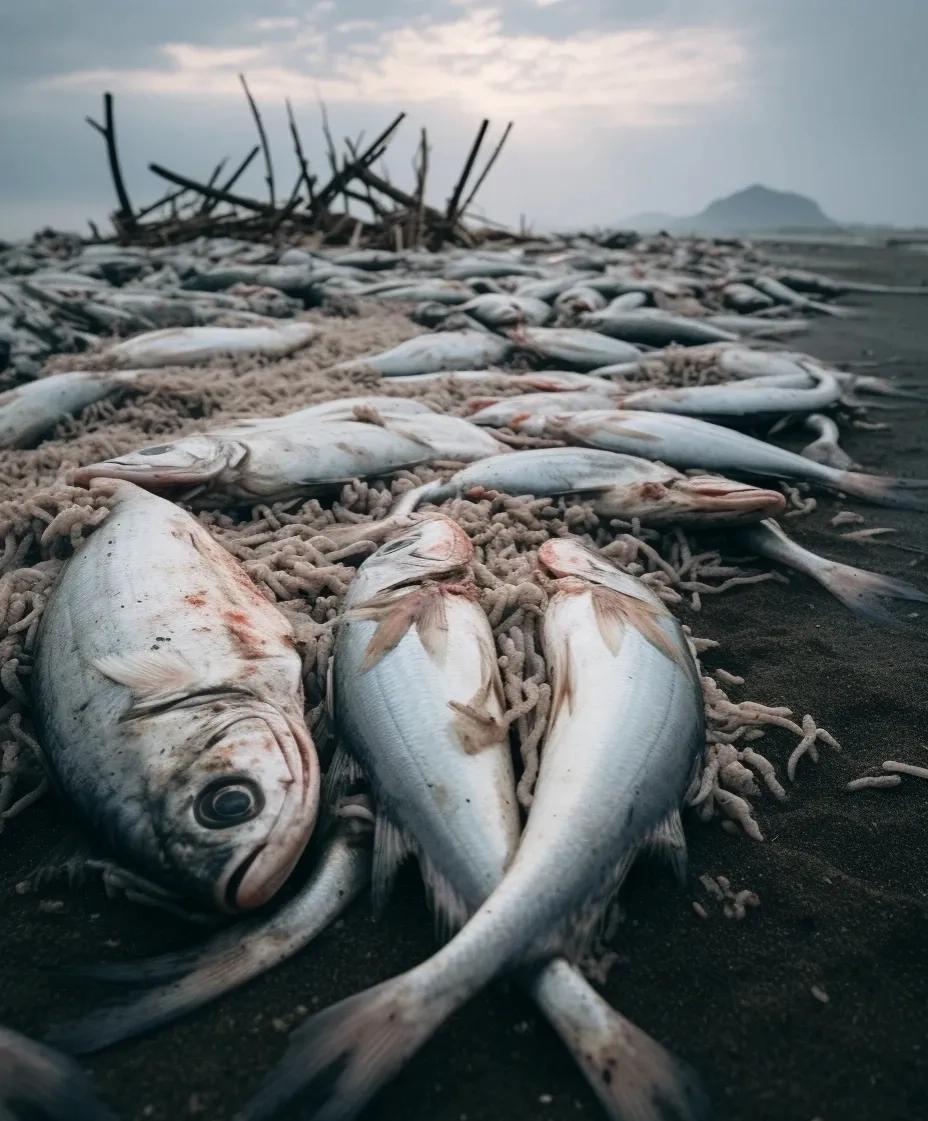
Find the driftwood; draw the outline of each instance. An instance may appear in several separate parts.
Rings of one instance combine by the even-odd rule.
[[[467,190],[491,122],[483,120],[445,207],[430,206],[426,196],[431,150],[427,132],[422,128],[413,164],[415,183],[410,191],[393,184],[381,161],[407,114],[401,113],[369,142],[345,140],[340,154],[333,137],[325,105],[321,103],[322,129],[330,176],[323,183],[311,171],[291,102],[284,103],[298,173],[291,191],[278,202],[273,159],[262,117],[243,74],[239,77],[255,123],[259,141],[226,179],[219,182],[227,161],[221,160],[205,182],[152,162],[148,169],[172,186],[154,202],[135,211],[126,192],[116,145],[112,94],[104,94],[104,124],[87,119],[104,138],[118,206],[112,217],[116,241],[164,244],[201,235],[223,235],[255,238],[310,234],[323,243],[390,248],[421,246],[438,249],[442,244],[475,245],[482,235],[464,225],[475,198],[495,163],[513,127],[511,121],[471,187]],[[246,196],[233,189],[259,153],[263,154],[268,201]],[[480,224],[493,225],[481,217]]]

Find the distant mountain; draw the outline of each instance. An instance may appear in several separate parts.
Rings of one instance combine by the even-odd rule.
[[[645,213],[626,220],[622,223],[645,232],[661,229],[679,233],[691,231],[724,234],[770,231],[835,229],[838,225],[825,214],[814,200],[796,193],[774,190],[758,183],[726,197],[712,202],[697,215],[680,218],[658,213]]]

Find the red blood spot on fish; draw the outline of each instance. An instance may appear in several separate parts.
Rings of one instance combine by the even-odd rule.
[[[189,594],[183,598],[190,606],[199,608],[205,606],[207,601],[205,595],[201,593]]]

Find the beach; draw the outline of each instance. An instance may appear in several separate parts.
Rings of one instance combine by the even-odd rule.
[[[928,766],[927,616],[907,619],[911,633],[892,633],[859,621],[811,580],[793,575],[787,584],[764,583],[704,598],[701,612],[678,609],[695,634],[721,643],[705,662],[747,679],[729,693],[811,714],[843,747],[800,762],[786,801],[756,800],[762,843],[686,817],[691,866],[685,887],[654,859],[636,867],[622,895],[623,920],[610,944],[617,957],[601,989],[609,1001],[700,1073],[720,1118],[741,1121],[902,1121],[928,1116],[928,1044],[924,1029],[928,989],[928,782],[907,777],[898,788],[846,793],[845,783],[892,760]],[[424,960],[437,944],[416,872],[405,870],[384,917],[375,923],[363,901],[295,959],[213,1005],[149,1037],[119,1045],[87,1061],[101,1094],[125,1119],[231,1118],[282,1052],[288,1030],[312,1012]],[[107,896],[97,881],[71,890],[57,884],[38,895],[18,895],[13,887],[61,841],[66,829],[61,804],[48,798],[9,825],[0,839],[2,1020],[38,1036],[52,1023],[89,1010],[106,998],[110,986],[56,977],[50,966],[162,953],[203,936],[181,920]],[[514,985],[500,981],[453,1018],[364,1113],[370,1121],[559,1121],[601,1117],[600,1107],[556,1037]],[[874,372],[928,386],[928,300],[903,296],[851,295],[841,302],[860,311],[858,319],[820,318],[790,345],[837,364],[875,361]],[[928,520],[923,514],[885,510],[817,492],[817,510],[785,524],[796,540],[819,554],[928,586],[928,556],[892,544],[928,551]],[[772,260],[863,281],[912,285],[928,278],[928,256],[916,250],[765,243]],[[913,403],[869,416],[892,426],[884,431],[843,430],[842,447],[873,472],[928,478],[927,406]],[[699,880],[702,875],[727,877],[734,890],[751,889],[761,902],[740,921],[731,920]],[[868,526],[899,530],[877,545],[843,540],[831,520],[840,509],[859,512]],[[783,776],[793,737],[771,733],[762,749]]]

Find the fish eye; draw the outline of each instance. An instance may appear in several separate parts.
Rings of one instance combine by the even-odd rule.
[[[143,455],[155,455],[164,453],[173,449],[173,445],[160,445],[141,449],[136,454]]]
[[[264,798],[258,786],[249,780],[241,778],[219,780],[210,784],[201,792],[196,801],[194,811],[197,821],[208,828],[219,829],[235,826],[251,820],[261,812],[264,804]]]

